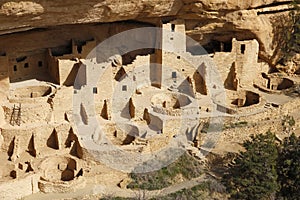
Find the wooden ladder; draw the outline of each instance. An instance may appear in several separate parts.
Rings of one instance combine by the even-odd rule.
[[[14,104],[13,110],[10,121],[10,124],[13,126],[17,125],[20,126],[21,122],[21,104],[18,105],[20,106],[17,106]]]

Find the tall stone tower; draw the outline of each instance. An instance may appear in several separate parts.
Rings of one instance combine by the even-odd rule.
[[[174,20],[167,23],[161,23],[161,26],[162,30],[157,32],[156,42],[156,46],[159,48],[155,50],[155,54],[153,55],[151,59],[150,72],[150,77],[151,85],[155,87],[161,88],[162,84],[162,75],[163,71],[162,68],[164,63],[163,61],[163,57],[164,53],[168,52],[177,53],[185,53],[186,51],[186,41],[185,24],[184,20],[176,19],[178,20]]]
[[[175,20],[165,24],[162,24],[163,31],[162,32],[162,47],[163,51],[166,51],[176,53],[185,53],[186,51],[186,39],[185,24],[184,20]]]

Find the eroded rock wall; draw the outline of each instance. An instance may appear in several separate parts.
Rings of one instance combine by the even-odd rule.
[[[249,0],[245,1],[237,0],[154,0],[141,1],[135,0],[130,1],[122,0],[110,0],[100,1],[96,0],[86,1],[71,0],[59,1],[42,0],[22,1],[18,2],[14,1],[0,0],[0,34],[16,32],[37,28],[71,24],[101,23],[128,20],[144,21],[156,24],[159,18],[181,18],[186,20],[188,34],[203,44],[205,44],[212,40],[230,41],[234,36],[237,40],[256,39],[260,42],[260,57],[272,64],[276,58],[277,50],[274,28],[277,17],[287,13],[289,9],[290,0]]]

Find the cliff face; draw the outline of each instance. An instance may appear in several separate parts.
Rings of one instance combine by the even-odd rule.
[[[89,1],[67,0],[62,1],[54,0],[13,1],[0,0],[0,34],[23,31],[35,28],[47,27],[68,24],[100,23],[129,20],[145,21],[155,23],[159,17],[168,17],[185,18],[189,36],[205,44],[212,40],[227,41],[234,37],[241,40],[257,38],[261,45],[260,54],[262,58],[269,62],[275,57],[276,44],[274,42],[274,18],[287,13],[290,1],[286,0],[249,0],[245,1],[239,0],[117,0],[93,0]]]

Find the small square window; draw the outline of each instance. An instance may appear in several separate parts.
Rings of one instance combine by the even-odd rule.
[[[14,65],[13,70],[16,71],[17,71],[17,67],[18,66]]]
[[[24,65],[24,68],[28,68],[29,66],[28,62],[27,64],[26,62]]]
[[[82,46],[77,46],[77,51],[80,55],[82,52]]]
[[[246,48],[245,44],[242,44],[241,47],[241,54],[244,54],[246,49]]]
[[[172,72],[172,78],[177,78],[177,73],[176,72]]]
[[[123,85],[122,87],[122,91],[127,91],[127,85]]]
[[[171,31],[174,32],[175,30],[175,24],[171,24]]]
[[[38,62],[38,67],[42,67],[43,66],[43,62],[41,61]]]
[[[97,94],[98,93],[97,88],[98,87],[94,87],[93,90],[93,94]]]

